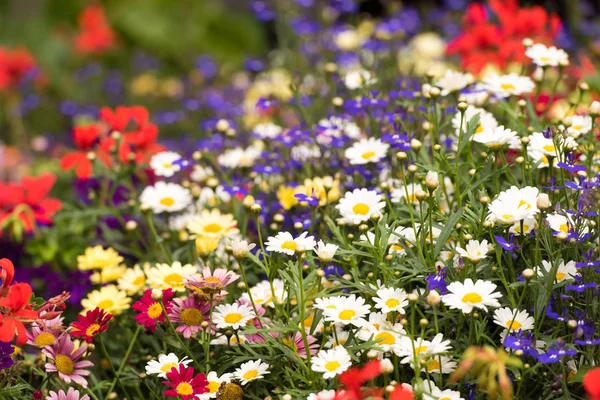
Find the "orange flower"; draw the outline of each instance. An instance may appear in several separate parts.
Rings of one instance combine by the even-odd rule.
[[[23,283],[17,283],[9,288],[7,296],[0,299],[0,308],[3,309],[0,315],[0,341],[11,342],[17,334],[17,345],[24,345],[27,341],[26,330],[23,322],[30,322],[38,319],[38,313],[32,309],[28,304],[32,294],[32,290],[29,284]]]

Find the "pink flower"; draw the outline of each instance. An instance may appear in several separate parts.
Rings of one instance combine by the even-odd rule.
[[[194,275],[188,279],[187,286],[196,293],[207,297],[209,293],[214,293],[217,299],[224,296],[228,293],[222,289],[239,279],[240,276],[234,272],[223,268],[217,268],[212,273],[209,267],[204,267],[202,271],[202,275]]]
[[[176,331],[182,333],[185,338],[188,339],[197,334],[198,331],[202,329],[201,325],[204,321],[208,322],[209,318],[209,313],[210,307],[208,303],[197,301],[193,296],[185,299],[177,299],[173,300],[169,317],[171,322],[181,324],[176,327]]]
[[[152,290],[148,289],[140,300],[135,303],[132,308],[139,313],[133,319],[140,325],[144,325],[144,329],[156,330],[157,323],[163,322],[165,318],[165,314],[163,309],[169,312],[172,303],[170,301],[173,296],[173,290],[169,288],[170,289],[163,290],[162,300],[154,300],[152,297]]]
[[[90,371],[84,369],[93,366],[93,363],[87,360],[77,361],[87,351],[87,345],[81,345],[76,351],[71,338],[68,334],[64,334],[51,346],[44,348],[43,353],[52,361],[45,364],[46,372],[58,372],[59,378],[69,384],[73,381],[79,384],[87,389],[87,382],[84,376],[90,375]]]
[[[80,392],[71,387],[66,394],[62,389],[57,393],[51,390],[45,400],[88,400],[90,399],[88,395],[80,396]]]
[[[296,351],[298,355],[302,358],[307,358],[307,353],[304,341],[301,333],[296,331],[294,338],[289,338],[283,339],[284,343]],[[307,342],[308,346],[311,356],[317,353],[319,346],[315,337],[307,334]]]

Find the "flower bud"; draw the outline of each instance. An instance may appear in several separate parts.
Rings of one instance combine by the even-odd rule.
[[[426,298],[428,304],[434,306],[439,304],[441,300],[441,296],[440,295],[437,291],[433,290],[431,291],[430,291]]]
[[[592,117],[596,117],[600,115],[600,102],[598,101],[593,101],[589,108],[589,113]]]
[[[468,104],[466,102],[460,101],[457,106],[457,110],[461,112],[462,114],[468,108]]]
[[[138,226],[137,222],[134,220],[130,220],[126,223],[125,227],[127,231],[131,231],[135,230]]]
[[[439,180],[438,173],[433,171],[429,171],[426,176],[425,181],[425,183],[426,187],[432,191],[436,189],[439,185]]]
[[[536,203],[537,207],[541,210],[545,210],[551,207],[552,204],[547,193],[542,193],[538,195]]]
[[[526,268],[528,269],[523,270],[522,274],[524,278],[528,280],[533,278],[535,274],[535,271],[532,269],[530,268]]]
[[[417,139],[413,138],[410,142],[411,149],[415,151],[419,151],[420,150],[422,146],[422,142]]]
[[[152,289],[151,296],[153,300],[158,300],[162,299],[163,295],[163,291],[160,289]]]
[[[216,124],[216,130],[223,132],[230,128],[230,125],[228,121],[224,119],[220,119]]]

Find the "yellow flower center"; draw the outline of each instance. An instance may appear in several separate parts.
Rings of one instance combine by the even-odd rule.
[[[172,206],[175,202],[175,201],[173,198],[169,197],[163,197],[159,202],[160,204],[168,207]]]
[[[573,125],[572,128],[577,131],[581,130],[585,127],[582,125]]]
[[[96,323],[92,324],[86,329],[86,336],[92,337],[96,335],[97,334],[99,329],[100,329],[100,325]]]
[[[352,209],[355,214],[364,215],[365,215],[369,212],[370,208],[367,204],[361,203],[357,203],[359,204],[354,205]]]
[[[375,336],[375,340],[380,344],[388,345],[392,345],[395,344],[395,337],[391,334],[387,332],[380,332]]]
[[[508,221],[512,219],[513,217],[514,219],[514,215],[510,214],[503,214],[502,217],[503,219]]]
[[[356,314],[356,312],[354,310],[348,309],[339,313],[339,318],[346,321],[351,320]]]
[[[557,281],[560,281],[565,278],[567,274],[562,272],[558,272],[557,274],[556,272],[556,277]]]
[[[250,370],[245,373],[244,372],[243,378],[246,380],[250,380],[256,378],[258,375],[258,371],[256,370]]]
[[[340,367],[340,363],[336,361],[330,361],[325,364],[325,369],[326,369],[331,372],[332,372],[339,368]]]
[[[163,311],[160,303],[156,302],[154,303],[148,307],[147,312],[148,316],[153,319],[159,318]]]
[[[55,342],[55,336],[50,333],[46,332],[42,332],[34,339],[34,344],[39,347],[43,347],[54,344]]]
[[[560,225],[559,230],[562,232],[568,233],[569,232],[568,225],[565,223]]]
[[[56,356],[55,360],[55,364],[59,372],[65,375],[70,375],[73,373],[74,369],[74,364],[70,357],[66,355],[60,354]]]
[[[475,130],[475,134],[478,134],[483,132],[484,130],[483,126],[482,125],[478,125],[477,129]]]
[[[385,305],[389,308],[393,308],[397,307],[400,303],[397,299],[393,298],[389,298],[385,303]]]
[[[108,299],[104,299],[97,304],[97,307],[103,310],[110,310],[114,305],[115,304],[113,300]]]
[[[531,208],[531,205],[527,202],[523,200],[520,200],[518,207],[518,208],[522,208],[520,207],[525,206],[525,210],[526,208],[527,210]]]
[[[555,152],[556,149],[554,145],[550,144],[543,146],[543,148],[546,152],[550,153]]]
[[[430,373],[431,372],[435,370],[441,370],[439,361],[435,359],[432,359],[428,361],[427,365],[427,369]]]
[[[478,293],[473,292],[466,294],[462,299],[462,301],[466,303],[476,304],[482,302],[483,299],[482,298]]]
[[[171,372],[172,368],[177,368],[178,366],[178,364],[173,362],[165,364],[161,367],[161,371],[165,373],[167,373]]]
[[[209,277],[204,279],[206,283],[215,284],[221,284],[221,282],[219,278],[212,276]]]
[[[229,313],[231,314],[227,314],[224,319],[228,324],[235,324],[242,320],[243,317],[241,313]]]
[[[522,324],[519,322],[515,320],[509,320],[511,321],[507,321],[506,324],[507,328],[511,330],[518,330],[522,328]]]
[[[190,395],[193,393],[193,389],[192,385],[187,382],[182,382],[178,384],[176,388],[176,392],[180,395]]]
[[[223,228],[222,226],[216,223],[211,223],[204,226],[204,231],[208,233],[216,233],[220,232]]]
[[[132,283],[135,286],[140,286],[144,284],[145,282],[145,278],[144,276],[140,276],[136,278],[135,278]]]
[[[505,91],[514,90],[517,88],[511,83],[504,83],[499,86]]]
[[[220,387],[221,384],[219,382],[213,381],[209,381],[207,387],[209,391],[209,393],[216,393]]]
[[[362,157],[363,159],[367,160],[372,157],[375,156],[376,153],[373,151],[369,151],[364,153],[363,152]]]
[[[183,277],[179,274],[175,273],[173,273],[168,275],[164,278],[164,282],[172,288],[173,287],[181,286],[183,282]]]
[[[172,168],[174,166],[170,163],[163,163],[163,168],[168,169]]]
[[[196,326],[201,324],[204,320],[204,316],[200,311],[195,308],[189,308],[184,310],[183,310],[180,317],[183,323],[188,326]]]
[[[428,347],[426,346],[421,346],[416,348],[415,349],[415,353],[416,355],[420,355],[422,353],[426,352]]]
[[[281,245],[282,249],[285,249],[295,251],[297,247],[297,243],[294,241],[286,241]]]

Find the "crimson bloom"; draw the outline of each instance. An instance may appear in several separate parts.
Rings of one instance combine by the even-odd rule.
[[[0,299],[0,341],[11,342],[17,334],[17,345],[24,345],[27,341],[27,336],[24,322],[30,322],[38,319],[38,313],[32,309],[28,304],[32,294],[32,290],[30,285],[26,283],[17,283],[9,287],[6,297]]]
[[[9,287],[13,280],[14,276],[14,265],[10,260],[6,258],[2,258],[0,261],[0,277],[2,280],[2,284],[0,287],[0,296],[2,296],[7,292]]]
[[[9,50],[0,46],[0,91],[18,86],[27,73],[34,69],[36,64],[34,58],[28,50],[23,48],[19,49]]]
[[[78,321],[73,322],[71,325],[72,327],[71,336],[83,338],[88,343],[92,343],[95,337],[102,332],[106,331],[108,328],[108,323],[114,316],[97,307],[93,310],[88,310],[85,315],[81,314],[78,315]]]
[[[588,371],[584,377],[583,384],[586,391],[592,400],[600,400],[600,368],[595,368]]]
[[[75,46],[78,52],[82,54],[104,54],[114,46],[115,42],[115,35],[111,27],[106,18],[103,7],[99,4],[94,4],[86,7],[81,13],[78,18],[78,23],[80,30],[75,40]]]
[[[194,376],[194,368],[180,364],[177,370],[174,366],[167,375],[168,382],[167,380],[162,383],[172,388],[165,391],[165,396],[172,397],[180,397],[184,400],[195,398],[198,395],[208,392],[208,382],[205,375],[202,372]]]
[[[173,290],[169,289],[163,290],[162,300],[158,301],[152,298],[152,290],[148,289],[144,293],[143,297],[132,306],[133,309],[139,312],[134,318],[137,323],[144,326],[145,329],[149,329],[155,332],[157,323],[165,321],[165,314],[163,308],[170,313],[172,305],[170,301],[173,296]]]
[[[380,375],[382,371],[381,361],[377,360],[368,361],[362,368],[354,367],[341,374],[339,380],[345,387],[346,396],[354,396],[350,398],[361,399],[362,397],[362,387],[364,383],[373,379]]]
[[[61,162],[61,168],[64,170],[70,170],[75,168],[76,176],[80,179],[88,179],[92,174],[92,163],[87,154],[94,153],[95,157],[103,161],[108,166],[110,166],[110,160],[107,153],[100,149],[97,151],[94,150],[94,146],[98,141],[100,137],[100,128],[96,125],[92,124],[85,126],[78,126],[73,129],[73,139],[79,150],[74,152],[69,153],[62,157]]]

